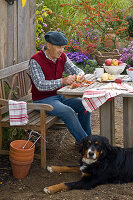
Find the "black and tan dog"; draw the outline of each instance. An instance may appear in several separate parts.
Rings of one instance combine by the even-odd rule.
[[[66,172],[77,172],[81,171],[82,175],[82,179],[76,182],[72,182],[62,183],[44,188],[44,192],[49,194],[53,194],[56,192],[64,190],[81,189],[86,189],[88,190],[93,188],[97,186],[98,185],[110,183],[116,183],[114,184],[121,183],[132,182],[133,180],[133,149],[130,148],[128,149],[118,147],[114,147],[110,145],[108,139],[104,137],[96,135],[92,135],[87,137],[81,143],[82,147],[81,152],[82,157],[80,161],[80,165],[78,166],[73,167],[57,166],[52,166],[47,168],[49,172],[59,172],[57,173]]]

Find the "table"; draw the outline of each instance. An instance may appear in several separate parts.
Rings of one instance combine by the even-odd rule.
[[[110,142],[113,146],[115,143],[115,110],[114,99],[110,101],[108,101],[102,105],[99,109],[100,113],[100,135],[105,136],[109,139]],[[131,95],[121,95],[123,98],[123,124],[121,128],[123,128],[124,146],[125,147],[133,147],[133,102],[133,98],[132,100],[133,94],[129,94]],[[107,82],[102,83],[98,81],[97,80],[94,74],[87,74],[86,77],[87,80],[91,81],[95,81],[94,83],[87,87],[81,87],[73,89],[70,89],[69,86],[66,86],[62,88],[57,91],[58,94],[63,95],[67,98],[82,97],[84,91],[92,88],[96,88],[101,86],[107,84]],[[121,75],[120,78],[123,79],[127,78],[129,76],[125,75]],[[133,82],[125,82],[128,84],[132,86],[133,86]]]

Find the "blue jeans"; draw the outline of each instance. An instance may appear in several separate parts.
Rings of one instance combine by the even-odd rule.
[[[81,98],[76,98],[66,99],[64,96],[60,95],[56,95],[50,97],[35,101],[33,102],[36,103],[49,104],[53,106],[54,109],[51,111],[47,111],[47,114],[49,114],[57,116],[66,124],[66,126],[71,134],[74,136],[77,141],[78,142],[79,142],[85,137],[91,134],[91,123],[90,121],[91,115],[89,112],[85,112],[85,109],[83,105],[82,106],[82,102]]]

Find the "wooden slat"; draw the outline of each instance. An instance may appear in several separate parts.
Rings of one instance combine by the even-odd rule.
[[[0,98],[4,98],[3,99],[5,98],[5,94],[3,81],[4,80],[0,80]]]
[[[36,0],[30,0],[30,54],[31,56],[35,54],[36,52]]]
[[[32,112],[32,115],[28,115],[29,117],[28,116],[29,120],[28,124],[32,125],[36,125],[35,121],[36,121],[38,118],[40,122],[40,113],[34,112]]]
[[[40,113],[39,113],[35,111],[34,111],[30,113],[29,118],[28,124],[24,126],[25,128],[31,126],[29,127],[33,127],[32,128],[36,126],[37,127],[39,128],[36,128],[40,130],[40,124],[41,126],[40,121]],[[59,121],[59,118],[55,116],[50,115],[46,115],[46,129],[47,129],[52,126],[55,122],[57,122],[58,119]],[[2,118],[1,122],[3,127],[10,127],[10,125],[9,116],[6,116]],[[17,127],[19,127],[18,125]]]
[[[46,120],[46,113],[41,110],[41,114],[40,112],[41,116],[40,121],[41,127],[40,125],[41,131],[41,167],[44,168],[46,167],[46,124],[44,123]]]
[[[13,14],[14,18],[14,24],[13,28],[14,32],[13,30],[14,38],[14,44],[13,53],[14,57],[13,64],[19,63],[18,62],[18,10],[17,12],[18,5],[18,1],[14,1],[14,16]]]
[[[31,0],[27,1],[25,6],[26,7],[22,8],[22,1],[20,0],[16,0],[13,5],[9,5],[6,0],[0,0],[0,26],[1,24],[0,31],[0,69],[4,68],[13,64],[27,60],[36,52],[36,0]]]
[[[32,97],[31,93],[19,99],[21,101],[26,101],[26,102],[32,99]],[[7,112],[8,112],[9,108],[8,110],[8,104],[6,103],[4,104],[7,105],[1,108],[1,113],[3,114]],[[0,101],[1,103],[1,99]],[[2,99],[3,99],[3,98],[2,97]],[[7,100],[6,99],[6,101],[7,101]]]
[[[31,55],[30,54],[30,39],[31,41],[30,34],[30,8],[29,3],[30,5],[29,1],[27,1],[25,7],[22,8],[22,1],[18,1],[18,62],[21,62],[25,60],[30,59]]]
[[[18,80],[19,90],[20,96],[25,96],[26,94],[26,83],[24,71],[22,72],[20,72],[18,76]],[[28,78],[27,81],[29,80]]]
[[[13,75],[16,73],[23,71],[28,69],[28,66],[29,60],[22,62],[18,64],[8,67],[4,69],[0,70],[0,79],[3,79]]]
[[[53,110],[53,106],[48,104],[33,103],[27,103],[27,105],[28,109],[41,110],[43,109],[48,111],[52,111]],[[0,105],[7,106],[8,106],[8,100],[2,99],[0,97]],[[19,98],[18,102],[20,100]]]
[[[14,28],[13,30],[14,24],[14,6],[11,6],[7,4],[7,10],[8,8],[7,15],[8,20],[7,23],[7,31],[8,29],[7,34],[7,59],[8,57],[7,62],[7,66],[10,66],[14,64],[14,50],[13,52],[14,46]]]
[[[40,124],[40,113],[36,111],[30,111],[30,113],[28,113],[28,119],[29,117],[28,126],[38,126],[39,128]],[[55,116],[50,115],[46,115],[46,129],[47,129],[55,123],[59,118]],[[5,123],[5,126],[8,126],[9,122],[10,124],[9,119],[9,115],[5,116],[4,116],[1,121],[2,122],[2,126],[4,126]]]
[[[46,124],[46,129],[47,129],[53,125],[54,123],[55,125],[55,121],[56,122],[60,119],[58,117],[49,115],[48,117],[47,115]]]
[[[3,67],[7,66],[7,42],[6,44],[7,40],[7,20],[8,22],[7,13],[7,2],[2,0],[0,0],[0,69],[5,68]]]
[[[2,123],[9,122],[9,115],[6,115],[8,116],[3,117],[1,121]]]

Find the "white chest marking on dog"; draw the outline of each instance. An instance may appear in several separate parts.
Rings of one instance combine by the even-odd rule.
[[[80,171],[83,171],[85,168],[86,170],[86,167],[88,166],[84,165],[80,167]]]
[[[93,160],[95,159],[91,159],[87,158],[86,159],[84,158],[81,160],[85,163],[90,165],[91,164],[96,162],[97,160],[98,159]]]

